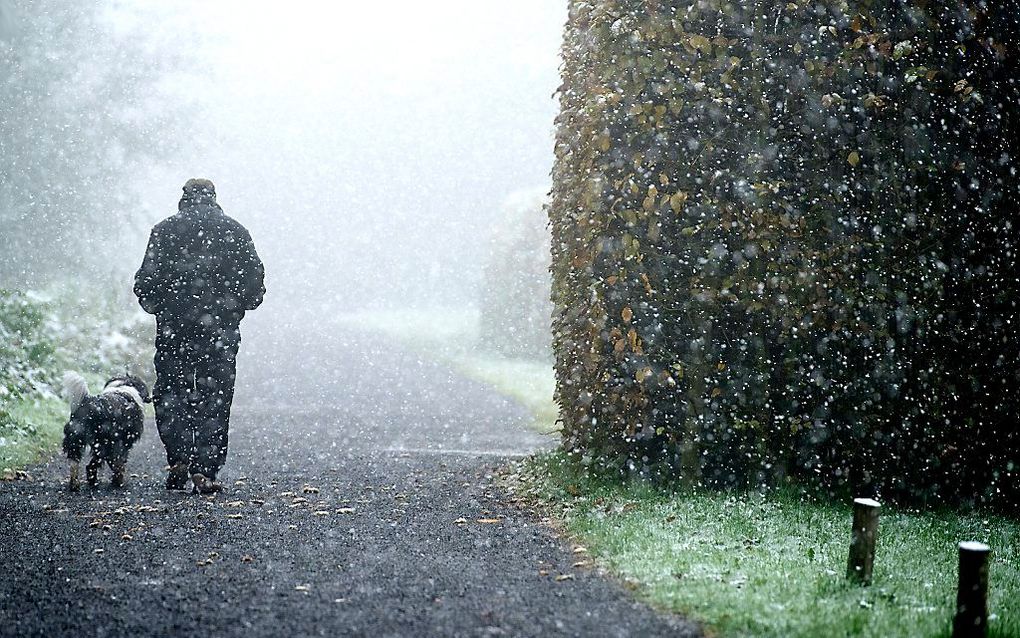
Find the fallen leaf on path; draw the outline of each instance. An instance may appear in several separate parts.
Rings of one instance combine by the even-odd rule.
[[[587,553],[588,551],[585,547],[581,546],[575,546],[573,550],[573,554]]]
[[[310,585],[299,585],[295,586],[295,591],[308,592],[309,592],[311,588]]]
[[[355,512],[355,509],[350,507],[341,507],[336,510],[336,513],[343,514],[351,514]]]
[[[562,582],[575,579],[575,576],[572,574],[560,574],[555,577],[555,582]]]
[[[461,525],[465,524],[469,521],[465,518],[462,517],[455,520],[454,519],[454,524]]]
[[[500,518],[480,518],[475,521],[482,524],[496,524],[500,523],[504,520]]]
[[[318,510],[314,512],[315,517],[316,516],[327,516],[331,513],[327,510]]]

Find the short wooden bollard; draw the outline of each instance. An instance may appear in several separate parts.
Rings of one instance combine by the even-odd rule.
[[[863,585],[870,584],[872,577],[879,517],[880,503],[870,498],[858,498],[853,501],[853,513],[852,534],[849,553],[847,572],[847,578]]]
[[[959,577],[956,613],[953,626],[952,638],[985,638],[987,634],[987,603],[989,546],[978,542],[960,542],[959,547]]]

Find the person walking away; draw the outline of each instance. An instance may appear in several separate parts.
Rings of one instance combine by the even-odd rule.
[[[207,179],[191,179],[185,184],[177,213],[157,224],[152,230],[142,265],[135,276],[134,291],[142,308],[157,319],[155,366],[157,378],[152,392],[158,432],[166,450],[169,469],[166,484],[167,490],[185,490],[189,477],[197,493],[213,493],[222,489],[216,478],[227,457],[229,420],[236,374],[236,357],[240,343],[239,325],[246,312],[258,308],[265,294],[263,266],[250,235],[240,223],[226,215],[216,201],[215,185]]]

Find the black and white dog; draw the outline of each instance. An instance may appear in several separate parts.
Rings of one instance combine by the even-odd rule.
[[[106,462],[112,471],[111,484],[116,487],[122,486],[129,451],[142,434],[144,418],[143,404],[151,401],[146,384],[139,378],[129,375],[111,378],[99,395],[90,395],[85,379],[76,373],[66,372],[63,379],[64,390],[69,403],[71,415],[64,429],[63,450],[70,463],[70,490],[79,488],[79,466],[86,448],[91,446],[92,456],[86,467],[86,480],[90,486],[97,486],[99,468]]]

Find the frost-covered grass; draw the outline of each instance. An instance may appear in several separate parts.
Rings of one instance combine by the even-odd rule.
[[[0,476],[29,465],[43,455],[52,451],[59,445],[62,435],[62,428],[68,417],[65,403],[54,395],[32,397],[9,402],[0,413]]]
[[[668,492],[642,484],[616,485],[581,477],[553,453],[529,459],[505,479],[510,489],[539,500],[600,565],[622,578],[646,602],[704,623],[712,634],[728,637],[948,636],[955,603],[957,544],[963,540],[980,540],[993,548],[990,576],[991,636],[1020,636],[1020,523],[999,516],[945,512],[921,513],[885,508],[881,517],[874,581],[870,587],[853,586],[844,579],[852,515],[849,504],[814,503],[793,493]]]
[[[63,427],[69,416],[67,405],[54,388],[43,391],[25,393],[6,402],[0,410],[0,476],[26,467],[58,449],[62,439]],[[90,388],[95,393],[105,383],[106,378],[93,372],[84,372]],[[146,406],[147,413],[151,412],[151,406]]]
[[[534,415],[534,427],[543,433],[555,430],[558,411],[553,399],[555,382],[552,362],[506,357],[479,349],[478,311],[471,308],[440,308],[428,309],[388,310],[365,311],[343,315],[340,319],[341,323],[365,330],[379,332],[432,359],[445,363],[466,376],[491,386],[497,391],[520,402]]]

